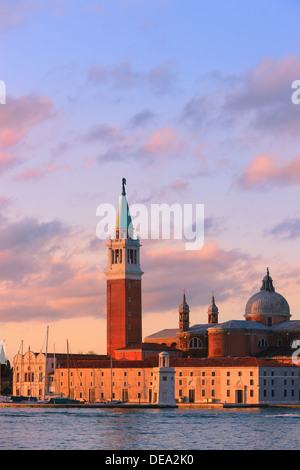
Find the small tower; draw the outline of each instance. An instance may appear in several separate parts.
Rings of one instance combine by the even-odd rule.
[[[218,322],[218,308],[215,303],[215,299],[213,294],[211,304],[208,309],[208,323],[211,324],[217,324]]]
[[[189,313],[190,311],[189,306],[186,301],[186,296],[184,291],[182,302],[179,307],[179,333],[181,333],[187,331],[189,328]]]
[[[153,403],[154,403],[160,406],[176,406],[175,395],[175,369],[169,366],[169,354],[166,352],[161,352],[159,355],[159,366],[154,368],[153,369],[153,378],[154,382],[153,391]]]

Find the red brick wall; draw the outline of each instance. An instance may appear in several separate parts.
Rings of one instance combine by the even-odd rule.
[[[142,341],[141,304],[141,280],[132,280],[123,279],[119,280],[107,280],[107,353],[109,357],[114,350],[128,346],[130,344]]]

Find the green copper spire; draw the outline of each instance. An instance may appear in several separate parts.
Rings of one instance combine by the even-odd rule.
[[[126,183],[126,179],[122,177],[122,192],[119,198],[119,207],[117,215],[115,232],[117,239],[128,238],[133,238],[133,228],[132,221],[127,200],[126,195],[125,187]]]

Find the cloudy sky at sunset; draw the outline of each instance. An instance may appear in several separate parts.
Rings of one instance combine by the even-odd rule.
[[[245,305],[249,297],[259,290],[268,265],[277,292],[287,297],[293,319],[300,318],[300,274],[299,259],[300,227],[299,195],[300,179],[300,106],[292,103],[292,82],[300,78],[300,5],[296,0],[112,0],[1,0],[0,5],[0,79],[6,83],[6,104],[0,104],[0,338],[5,341],[9,360],[17,353],[23,340],[24,347],[37,351],[43,348],[48,324],[50,351],[65,352],[67,338],[72,352],[106,353],[106,242],[96,237],[97,207],[105,203],[117,205],[123,176],[127,179],[127,195],[129,204],[205,204],[205,241],[203,249],[187,251],[184,240],[143,240],[141,258],[143,272],[143,337],[163,328],[177,328],[179,306],[184,288],[191,311],[191,324],[207,323],[207,309],[214,291],[221,322],[231,319],[243,319]]]

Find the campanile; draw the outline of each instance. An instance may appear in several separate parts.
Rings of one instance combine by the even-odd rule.
[[[134,232],[125,190],[126,179],[122,178],[122,191],[119,201],[119,206],[115,228],[114,239],[108,240],[108,266],[106,271],[107,283],[107,357],[113,356],[116,349],[122,348],[142,342],[142,310],[141,287],[141,280],[143,272],[140,267],[140,243],[139,239],[134,237]]]

